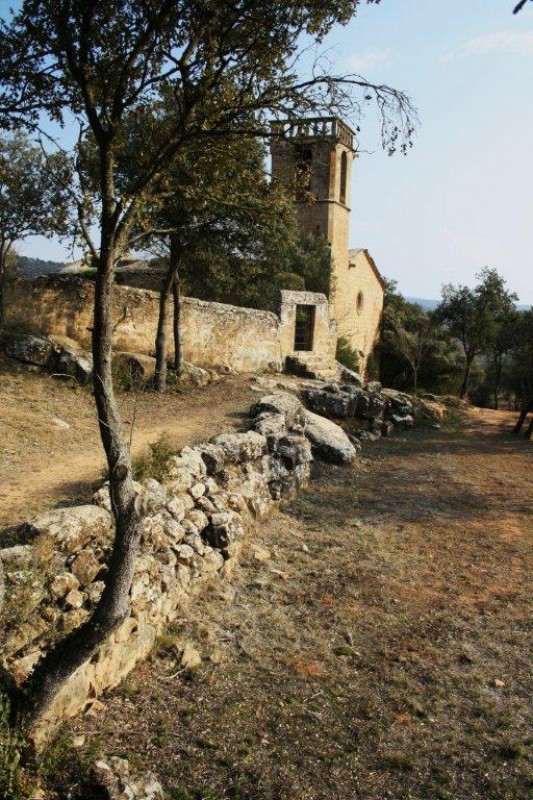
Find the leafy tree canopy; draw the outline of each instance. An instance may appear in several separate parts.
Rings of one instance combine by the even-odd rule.
[[[8,270],[9,259],[15,244],[30,235],[39,234],[49,236],[55,233],[66,233],[69,216],[68,196],[58,185],[52,176],[61,173],[67,180],[68,164],[60,153],[46,158],[41,149],[33,144],[25,134],[16,130],[13,134],[0,136],[0,328],[3,321],[3,292]]]

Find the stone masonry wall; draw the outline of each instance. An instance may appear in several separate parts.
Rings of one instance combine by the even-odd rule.
[[[183,448],[173,459],[164,483],[149,479],[135,487],[143,502],[142,535],[131,593],[131,613],[124,623],[113,633],[90,661],[81,666],[65,685],[33,731],[37,747],[41,746],[62,720],[91,705],[104,690],[118,685],[138,661],[147,656],[163,626],[175,619],[184,600],[198,591],[206,582],[226,573],[235,562],[245,531],[282,499],[289,497],[308,480],[312,449],[305,435],[306,413],[296,396],[280,393],[264,397],[255,407],[249,431],[217,435],[208,443]],[[108,489],[105,485],[95,495],[93,504],[52,510],[5,534],[0,540],[0,565],[5,573],[6,597],[3,613],[5,641],[2,651],[2,672],[12,681],[21,686],[53,641],[79,626],[90,614],[101,596],[112,542],[113,526]]]
[[[336,271],[335,304],[335,318],[337,322],[339,336],[345,336],[360,355],[359,373],[366,375],[368,361],[379,334],[384,295],[382,287],[372,267],[364,250],[350,251],[350,258],[340,267]],[[358,307],[358,296],[360,292],[362,297],[362,305]]]
[[[248,371],[272,368],[281,369],[281,354],[279,340],[279,318],[273,313],[187,298],[182,299],[182,332],[185,361],[204,366],[226,365],[238,371]],[[9,328],[47,336],[66,336],[77,341],[88,350],[91,346],[92,312],[94,300],[94,282],[70,276],[38,279],[34,281],[18,281],[10,288],[6,303],[6,323]],[[158,294],[151,291],[116,285],[114,311],[115,327],[113,344],[116,350],[148,354],[153,354],[158,311]],[[170,334],[168,344],[172,354],[173,341]]]
[[[284,291],[279,316],[270,312],[189,298],[182,298],[181,313],[181,332],[185,361],[204,367],[229,367],[239,372],[270,370],[282,371],[286,355],[293,355],[296,309],[296,303],[316,305],[315,353],[334,360],[336,337],[336,327],[330,322],[325,295]],[[20,280],[10,286],[6,300],[6,328],[46,336],[69,337],[88,350],[91,346],[92,312],[94,300],[94,282],[75,276],[53,276],[32,281]],[[115,350],[141,354],[153,354],[158,312],[158,294],[152,291],[117,285],[115,289],[114,319],[115,323],[113,342]],[[173,338],[169,329],[169,356],[173,351]]]

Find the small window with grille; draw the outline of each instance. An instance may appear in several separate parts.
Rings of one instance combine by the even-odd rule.
[[[305,305],[296,305],[295,335],[294,346],[295,351],[313,351],[313,342],[315,318],[315,306]]]

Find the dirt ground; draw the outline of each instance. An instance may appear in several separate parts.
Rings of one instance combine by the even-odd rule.
[[[426,427],[365,446],[363,456],[352,469],[316,464],[310,488],[260,527],[227,586],[213,586],[161,640],[159,650],[104,701],[106,707],[95,716],[81,717],[48,754],[49,785],[65,798],[62,787],[99,754],[127,756],[135,768],[150,768],[162,778],[170,800],[531,800],[533,796],[533,715],[532,624],[533,510],[531,487],[533,447],[509,435],[510,414],[473,411],[452,416],[439,430]],[[202,666],[189,674],[179,669],[177,640],[193,642],[203,655]]]
[[[472,410],[466,414],[453,413],[439,431],[428,426],[365,446],[363,456],[352,469],[315,464],[310,488],[259,528],[227,585],[214,585],[162,638],[157,652],[104,700],[105,708],[76,720],[51,749],[42,768],[51,797],[89,798],[87,790],[75,786],[96,756],[126,755],[134,767],[151,769],[161,777],[170,800],[529,800],[533,797],[532,567],[533,557],[532,445],[509,435],[511,414]],[[0,525],[16,522],[53,505],[83,501],[100,479],[103,464],[91,393],[36,374],[16,370],[0,374],[0,439],[3,455],[0,465]],[[133,428],[133,450],[139,452],[166,430],[178,447],[240,424],[254,398],[249,377],[233,376],[204,389],[166,396],[122,394],[124,420]],[[189,673],[179,669],[179,645],[189,639],[203,655],[202,667]]]
[[[22,368],[17,369],[12,362],[0,364],[0,528],[23,521],[41,511],[60,505],[70,505],[86,501],[96,484],[101,483],[105,460],[99,436],[93,398],[90,390],[72,382],[64,383],[39,371],[31,372]],[[229,376],[203,389],[189,389],[180,394],[171,392],[163,397],[152,393],[123,393],[119,398],[126,429],[131,434],[133,455],[143,452],[165,432],[177,448],[206,439],[219,432],[242,424],[242,415],[249,410],[254,394],[249,389],[250,379],[244,376]]]

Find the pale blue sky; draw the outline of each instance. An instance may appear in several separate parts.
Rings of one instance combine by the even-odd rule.
[[[403,294],[432,298],[438,297],[443,282],[474,283],[476,273],[485,266],[496,267],[524,303],[533,303],[532,219],[533,213],[531,134],[533,130],[533,2],[518,16],[511,15],[514,0],[384,0],[378,5],[362,6],[357,17],[348,27],[335,29],[326,40],[339,71],[355,70],[374,81],[401,88],[410,95],[419,112],[421,123],[410,155],[390,158],[380,151],[378,124],[371,113],[362,123],[360,142],[362,152],[355,166],[352,196],[351,247],[368,247],[384,275],[396,279]],[[60,244],[41,240],[28,240],[20,249],[24,254],[61,260],[69,257]]]
[[[404,294],[422,297],[437,297],[444,282],[474,283],[476,273],[486,265],[498,268],[524,303],[533,303],[533,155],[531,144],[533,125],[533,2],[520,15],[512,16],[513,0],[383,0],[382,4],[362,7],[356,21],[330,35],[328,44],[335,45],[340,65],[351,65],[376,82],[384,82],[407,91],[418,109],[421,123],[410,155],[389,158],[379,149],[378,126],[363,122],[360,145],[373,154],[362,154],[356,163],[352,195],[351,244],[369,248],[384,276],[395,278]]]

